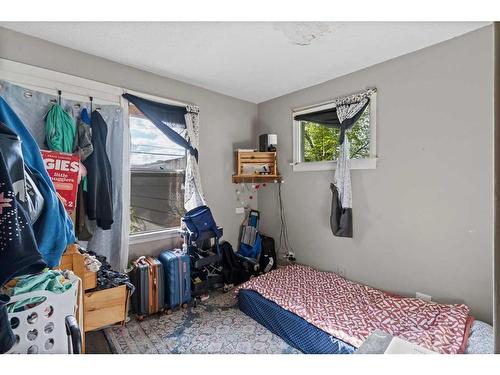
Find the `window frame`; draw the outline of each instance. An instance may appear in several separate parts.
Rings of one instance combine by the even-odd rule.
[[[334,101],[326,103],[322,103],[302,108],[292,109],[293,145],[293,172],[322,171],[328,171],[335,170],[337,166],[337,161],[327,161],[309,162],[303,161],[303,132],[301,122],[293,119],[298,115],[335,108]],[[350,169],[376,169],[377,160],[376,145],[376,111],[377,93],[374,93],[370,98],[370,144],[369,157],[361,159],[350,159]]]
[[[151,242],[158,241],[175,238],[179,237],[181,234],[181,230],[180,226],[178,227],[174,227],[162,230],[146,232],[132,234],[131,232],[129,235],[129,244],[132,245]]]

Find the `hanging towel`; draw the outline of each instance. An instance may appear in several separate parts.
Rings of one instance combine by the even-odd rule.
[[[45,135],[45,142],[50,150],[68,153],[72,153],[75,147],[76,133],[76,127],[74,119],[66,112],[64,110],[62,106],[58,104],[54,104],[48,112],[46,116]]]
[[[0,122],[2,122],[10,129],[18,135],[22,142],[22,151],[25,164],[29,167],[33,178],[40,192],[44,199],[44,206],[39,218],[33,225],[33,230],[38,247],[43,258],[49,267],[53,267],[58,265],[62,254],[68,245],[75,242],[75,237],[73,233],[73,224],[63,205],[58,198],[53,184],[46,170],[41,156],[40,149],[32,136],[19,118],[2,97],[0,97]]]
[[[112,176],[111,165],[106,150],[106,140],[108,131],[106,122],[98,111],[94,111],[91,115],[92,139],[93,151],[83,163],[87,169],[87,193],[85,194],[86,202],[86,212],[89,220],[96,220],[96,225],[104,230],[110,229],[113,222],[113,206],[112,183]]]

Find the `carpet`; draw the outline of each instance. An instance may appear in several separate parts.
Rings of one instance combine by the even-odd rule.
[[[239,310],[234,295],[231,291],[225,294],[214,293],[207,301],[201,302],[196,308],[190,307],[174,311],[171,315],[161,314],[156,314],[146,317],[141,323],[132,315],[130,321],[123,327],[113,327],[105,329],[105,334],[113,353],[122,354],[256,354],[289,354],[301,353]]]

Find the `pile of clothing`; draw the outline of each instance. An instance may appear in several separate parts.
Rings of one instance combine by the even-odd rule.
[[[44,271],[38,274],[21,277],[15,280],[15,284],[11,287],[3,289],[4,293],[10,297],[24,294],[36,291],[50,291],[58,294],[63,293],[71,288],[72,285],[70,279],[72,272],[70,271],[53,270],[45,269]],[[19,301],[8,305],[7,310],[8,313],[24,311],[33,307],[45,301],[45,297],[34,297],[29,299]]]
[[[93,271],[98,263],[100,264],[99,268],[97,271],[97,287],[93,290],[101,290],[116,287],[122,285],[126,285],[129,290],[131,295],[135,292],[135,286],[131,283],[128,275],[117,271],[113,270],[106,257],[98,254],[92,251],[88,251],[80,248],[80,252],[86,257],[86,266],[88,271]]]

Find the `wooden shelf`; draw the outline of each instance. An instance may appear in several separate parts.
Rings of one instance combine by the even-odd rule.
[[[237,150],[235,159],[236,163],[236,174],[233,175],[232,179],[233,183],[279,183],[283,180],[278,171],[277,158],[277,152],[243,151]],[[264,171],[269,174],[259,174]]]
[[[276,175],[233,175],[232,178],[233,183],[280,183],[282,180],[282,176]]]

